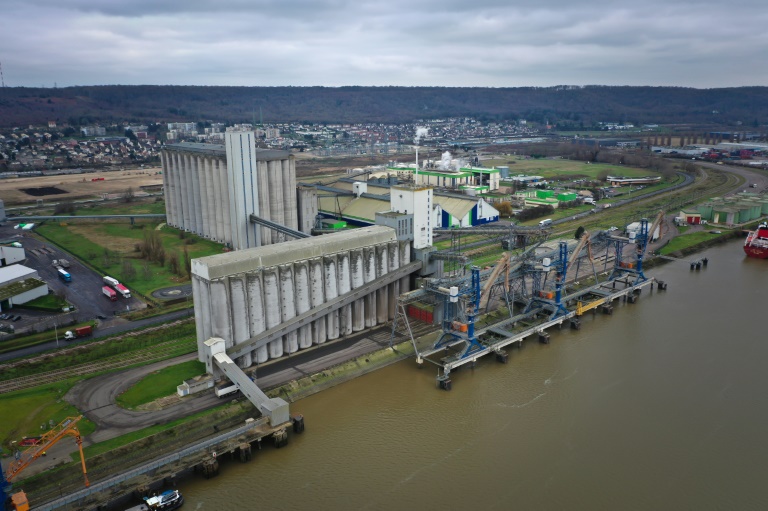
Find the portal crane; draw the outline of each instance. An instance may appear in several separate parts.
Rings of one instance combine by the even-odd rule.
[[[2,477],[0,484],[4,503],[7,498],[11,481],[37,459],[42,456],[52,447],[67,435],[74,436],[79,449],[83,474],[86,488],[89,486],[81,436],[76,424],[84,417],[82,415],[77,417],[68,417],[51,430],[44,434],[36,444],[23,452],[16,455],[14,461],[10,463],[5,471],[0,470]],[[13,501],[16,511],[27,511],[29,507],[24,492],[19,492],[13,496]]]
[[[643,260],[649,243],[655,231],[660,225],[664,215],[664,211],[659,211],[656,217],[649,227],[649,222],[647,218],[642,218],[640,222],[640,231],[635,239],[636,249],[636,262],[634,266],[630,263],[622,261],[624,245],[632,242],[626,238],[618,237],[612,238],[615,244],[615,248],[614,269],[609,280],[614,280],[619,277],[626,274],[632,274],[636,276],[635,280],[635,284],[648,280],[643,273]]]

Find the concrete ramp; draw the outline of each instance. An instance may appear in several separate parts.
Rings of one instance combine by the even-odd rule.
[[[222,373],[238,387],[244,396],[248,398],[263,415],[268,418],[273,427],[290,421],[289,404],[281,398],[269,398],[233,361],[226,353],[226,343],[224,339],[214,337],[205,341],[206,351],[206,367],[209,373],[213,375],[214,379],[218,379]]]

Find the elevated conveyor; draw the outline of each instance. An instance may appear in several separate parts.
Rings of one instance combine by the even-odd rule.
[[[226,353],[225,349],[226,343],[225,339],[215,337],[205,341],[206,351],[205,355],[206,369],[215,378],[222,373],[237,386],[245,397],[249,399],[264,417],[268,417],[271,425],[276,426],[290,421],[289,404],[280,398],[269,398],[233,361]]]

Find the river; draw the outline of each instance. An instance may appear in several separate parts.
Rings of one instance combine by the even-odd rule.
[[[436,390],[434,365],[419,369],[412,358],[292,404],[291,412],[305,414],[306,432],[292,437],[287,449],[264,448],[250,463],[226,462],[217,478],[207,480],[194,475],[179,484],[189,510],[267,509],[272,510],[532,509],[540,510],[763,509],[768,501],[768,409],[764,393],[768,387],[768,338],[763,316],[768,285],[768,261],[746,259],[737,240],[696,255],[710,259],[707,268],[692,272],[686,262],[669,263],[648,273],[669,284],[668,291],[644,291],[637,303],[616,305],[612,316],[586,314],[580,330],[552,330],[550,345],[540,345],[531,337],[521,350],[509,348],[509,363],[503,366],[490,357],[454,373],[452,392]]]

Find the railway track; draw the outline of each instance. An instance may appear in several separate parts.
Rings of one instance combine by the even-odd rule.
[[[11,392],[48,384],[55,383],[79,376],[90,375],[101,372],[129,367],[138,364],[142,364],[157,361],[189,352],[178,340],[172,340],[151,347],[120,354],[95,362],[90,362],[56,370],[16,378],[0,382],[0,393]]]

